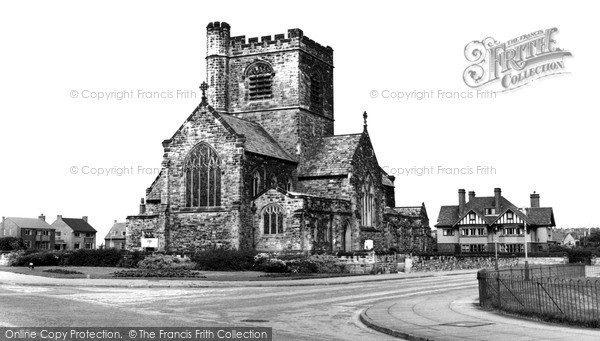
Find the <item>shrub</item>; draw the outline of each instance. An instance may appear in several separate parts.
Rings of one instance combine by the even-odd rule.
[[[145,259],[146,255],[147,254],[139,251],[133,251],[135,252],[124,253],[123,256],[116,266],[118,267],[127,268],[133,268],[137,267],[138,263],[144,259]]]
[[[339,263],[337,257],[326,255],[313,255],[309,256],[305,255],[293,254],[282,255],[278,256],[260,253],[255,257],[256,269],[270,273],[346,273],[347,271],[344,264]]]
[[[59,252],[41,252],[29,253],[25,252],[17,256],[13,263],[10,265],[17,266],[27,266],[32,263],[36,266],[58,266],[61,260],[63,254]]]
[[[192,261],[196,263],[197,269],[202,270],[225,271],[247,271],[254,270],[254,257],[257,252],[250,250],[240,250],[218,249],[213,250],[199,251],[192,256]]]
[[[13,237],[3,237],[5,238],[0,238],[0,250],[4,251],[8,251],[25,250],[26,248],[25,244],[21,238]]]
[[[69,275],[75,274],[79,274],[83,275],[83,273],[78,271],[69,270],[65,269],[46,269],[48,270],[43,270],[43,272],[53,273]]]
[[[156,269],[154,270],[163,269],[186,269],[190,270],[194,268],[195,264],[191,262],[189,258],[182,258],[171,255],[167,255],[157,254],[155,255],[149,256],[138,262],[137,267],[140,269]]]
[[[103,267],[114,267],[119,263],[123,256],[120,251],[113,249],[91,250],[82,249],[69,252],[65,252],[65,255],[60,265],[73,266]]]
[[[180,269],[143,269],[123,270],[112,273],[114,277],[156,277],[187,278],[207,278],[200,273],[200,272],[187,269],[178,268]]]

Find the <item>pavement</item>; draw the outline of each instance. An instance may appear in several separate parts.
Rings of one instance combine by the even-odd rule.
[[[469,289],[460,289],[440,294],[415,296],[378,303],[364,310],[360,316],[360,320],[371,328],[384,333],[404,339],[414,341],[437,340],[502,340],[521,341],[544,340],[573,340],[582,341],[600,340],[600,330],[549,323],[509,315],[499,312],[484,310],[478,306],[478,288]]]
[[[69,279],[34,276],[5,272],[0,267],[0,285],[99,287],[168,288],[278,287],[295,286],[338,285],[422,278],[472,274],[475,285],[468,287],[442,291],[431,290],[429,294],[412,295],[381,302],[361,311],[360,320],[367,326],[378,331],[407,340],[494,340],[507,339],[514,341],[547,340],[575,340],[580,341],[600,339],[600,330],[567,326],[520,318],[482,309],[478,306],[478,290],[476,286],[475,270],[405,273],[361,276],[261,281],[174,280],[122,279]]]

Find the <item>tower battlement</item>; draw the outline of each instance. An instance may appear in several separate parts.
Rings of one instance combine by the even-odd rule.
[[[217,50],[222,50],[226,48],[229,56],[251,55],[253,54],[275,52],[278,50],[293,49],[293,48],[302,50],[320,59],[329,64],[333,65],[333,49],[329,46],[324,46],[305,36],[302,30],[297,28],[289,29],[287,35],[283,34],[267,35],[259,37],[254,37],[246,39],[245,35],[236,36],[230,37],[230,25],[224,22],[213,22],[208,24],[207,31],[209,35],[219,35],[218,44],[223,44],[222,48]]]

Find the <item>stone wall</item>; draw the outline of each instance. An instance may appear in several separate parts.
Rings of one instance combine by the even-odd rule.
[[[444,256],[412,256],[412,271],[426,272],[429,271],[446,271],[472,269],[493,268],[495,265],[495,257],[466,257]],[[529,265],[556,264],[564,264],[568,263],[568,259],[564,257],[531,257],[527,259]],[[508,258],[502,257],[497,259],[499,267],[503,267],[524,265],[525,257],[514,257]]]

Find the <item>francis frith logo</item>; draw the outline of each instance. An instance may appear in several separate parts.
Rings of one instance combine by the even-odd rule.
[[[559,47],[553,37],[558,31],[557,27],[529,33],[501,43],[490,37],[479,41],[473,41],[466,45],[464,53],[467,60],[473,63],[464,70],[463,77],[466,84],[472,88],[479,88],[494,85],[498,87],[500,91],[512,90],[528,84],[537,79],[566,73],[564,57],[572,56],[570,52]]]

